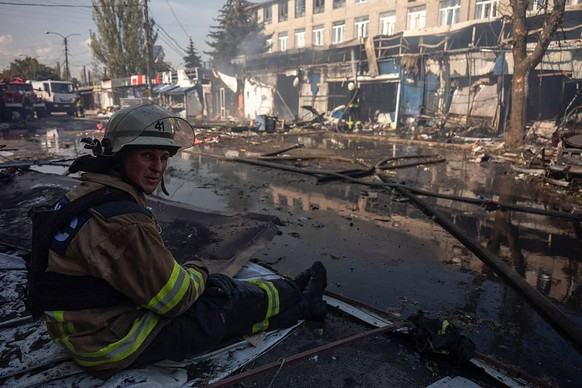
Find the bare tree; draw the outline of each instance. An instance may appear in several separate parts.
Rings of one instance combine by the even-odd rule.
[[[505,135],[506,144],[511,147],[515,147],[521,145],[525,136],[525,130],[527,119],[528,80],[530,72],[540,63],[551,41],[554,34],[562,22],[566,0],[509,0],[511,11],[513,46],[512,51],[514,63],[511,94],[511,110],[509,128]],[[541,15],[543,21],[541,27],[534,29],[529,26],[527,17],[528,5],[536,1],[544,6]],[[528,53],[527,46],[528,38],[534,35],[538,37],[532,51]],[[546,2],[552,1],[552,5]]]

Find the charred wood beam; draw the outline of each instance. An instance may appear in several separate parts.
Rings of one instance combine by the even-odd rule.
[[[405,323],[397,323],[378,328],[373,329],[344,338],[300,353],[291,356],[278,361],[273,362],[221,380],[217,382],[208,385],[209,388],[217,388],[228,387],[241,382],[245,379],[275,368],[281,368],[283,365],[302,360],[330,349],[356,341],[360,339],[394,331],[405,326]]]
[[[299,143],[289,147],[279,150],[268,153],[265,153],[261,155],[263,157],[276,156],[289,151],[292,150],[299,148],[303,148],[305,144]]]

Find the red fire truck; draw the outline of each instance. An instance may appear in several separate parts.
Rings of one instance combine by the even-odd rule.
[[[22,119],[33,118],[36,111],[38,117],[42,117],[46,116],[46,104],[34,93],[32,85],[18,76],[13,78],[7,78],[0,81],[0,120],[8,122],[12,121],[18,118]]]

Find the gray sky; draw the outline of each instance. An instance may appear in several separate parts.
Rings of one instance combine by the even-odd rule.
[[[45,34],[46,30],[64,35],[77,34],[68,37],[69,64],[72,76],[79,78],[81,70],[84,65],[91,69],[92,57],[88,43],[90,30],[97,31],[92,18],[91,0],[0,0],[0,69],[4,69],[15,59],[25,56],[35,57],[41,63],[51,67],[56,65],[57,61],[64,65],[64,38],[54,34]],[[213,19],[217,17],[218,11],[224,4],[224,0],[150,0],[148,4],[150,14],[167,34],[160,31],[156,44],[163,46],[167,61],[177,68],[183,61],[184,53],[179,52],[173,40],[186,49],[190,35],[198,52],[205,58],[202,51],[208,51],[208,47],[204,42],[211,26],[216,24]],[[61,7],[57,5],[66,5],[75,7]]]

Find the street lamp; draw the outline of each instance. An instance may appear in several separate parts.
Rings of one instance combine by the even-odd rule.
[[[65,50],[65,64],[64,77],[62,77],[66,80],[69,80],[70,76],[68,58],[68,39],[70,36],[77,35],[82,35],[78,33],[73,33],[66,36],[63,35],[59,33],[55,32],[46,31],[45,34],[54,34],[59,36],[63,38],[64,42]]]

